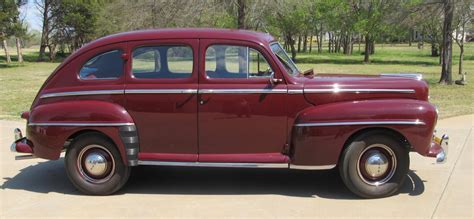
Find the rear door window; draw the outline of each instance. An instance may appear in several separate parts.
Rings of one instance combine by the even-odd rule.
[[[103,79],[115,79],[121,77],[123,73],[124,69],[124,61],[121,56],[124,52],[120,50],[113,50],[103,53],[99,54],[90,59],[84,64],[80,70],[79,75],[80,79],[86,80]]]
[[[191,77],[193,69],[193,52],[192,48],[188,46],[175,45],[171,46],[168,45],[164,46],[152,46],[140,47],[133,50],[132,71],[133,77],[138,78],[148,78],[152,79],[161,78],[187,78]]]

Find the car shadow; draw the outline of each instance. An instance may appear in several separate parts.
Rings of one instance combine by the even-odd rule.
[[[132,194],[154,194],[207,195],[237,195],[260,194],[273,194],[297,197],[317,197],[329,199],[360,199],[347,189],[340,178],[337,170],[313,171],[278,169],[211,168],[139,166],[134,168],[127,185],[115,195]],[[67,194],[80,194],[69,181],[65,171],[63,159],[55,161],[46,161],[23,168],[16,176],[4,178],[6,180],[0,188],[4,189],[23,190],[40,193],[48,193],[53,192]],[[424,182],[412,169],[408,174],[407,178],[399,193],[415,196],[424,193]]]

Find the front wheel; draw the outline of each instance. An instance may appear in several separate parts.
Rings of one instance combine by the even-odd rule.
[[[354,193],[363,198],[377,198],[389,196],[397,192],[403,184],[409,169],[409,151],[399,140],[381,132],[369,132],[359,136],[352,141],[344,151],[340,160],[339,166],[341,177],[347,187]]]
[[[75,139],[66,152],[65,163],[67,174],[70,180],[77,189],[86,194],[95,195],[108,195],[113,193],[120,189],[125,184],[129,177],[130,173],[130,167],[125,166],[115,145],[106,138],[100,135],[93,133],[87,133],[79,136]]]

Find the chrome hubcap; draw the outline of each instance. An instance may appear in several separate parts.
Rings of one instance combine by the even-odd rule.
[[[377,152],[372,152],[372,153],[367,159],[365,163],[365,168],[367,172],[370,176],[375,178],[378,177],[382,176],[387,171],[389,164],[388,166],[388,161],[387,156],[386,158],[384,154]]]
[[[112,155],[109,150],[104,147],[100,145],[88,145],[81,150],[78,157],[77,162],[77,166],[79,170],[80,175],[87,181],[91,183],[102,183],[107,181],[113,176],[115,168],[115,163]]]
[[[357,169],[359,177],[367,184],[376,186],[381,185],[389,181],[393,176],[395,172],[397,164],[396,158],[395,154],[391,148],[385,145],[381,144],[373,144],[364,149],[364,150],[359,157],[357,164]]]
[[[85,158],[85,167],[86,171],[92,175],[97,176],[103,175],[106,172],[107,168],[107,163],[106,159],[102,154],[94,152],[88,154]]]

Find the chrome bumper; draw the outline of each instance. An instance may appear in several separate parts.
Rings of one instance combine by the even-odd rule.
[[[429,157],[435,157],[437,163],[442,163],[446,162],[447,158],[449,143],[449,136],[443,133],[442,137],[433,136],[433,140],[428,154]]]
[[[33,149],[30,145],[28,140],[24,137],[23,136],[21,130],[17,127],[14,131],[14,135],[15,141],[11,144],[10,149],[11,152],[16,153],[22,153],[25,155],[21,155],[15,156],[15,160],[20,160],[36,158],[34,154],[33,153]]]

